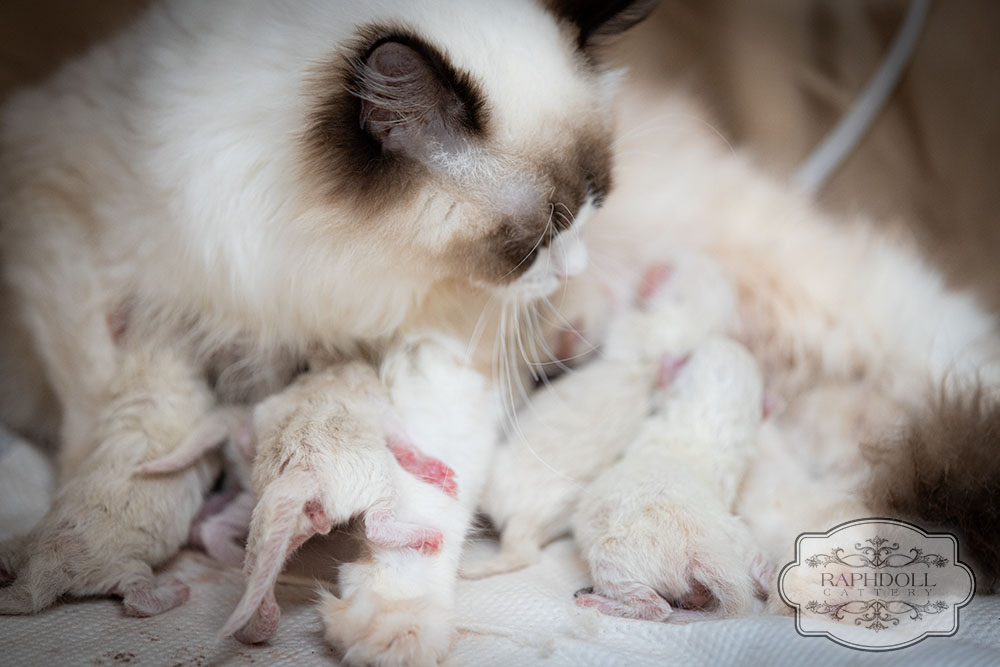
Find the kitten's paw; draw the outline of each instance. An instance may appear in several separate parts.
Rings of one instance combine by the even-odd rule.
[[[187,585],[176,579],[172,579],[163,583],[158,583],[154,580],[150,579],[133,583],[117,591],[122,596],[125,614],[134,617],[149,617],[158,615],[175,608],[188,600],[190,591]]]
[[[344,651],[344,663],[348,665],[389,667],[396,666],[433,666],[438,664],[450,650],[452,638],[452,621],[449,613],[436,602],[427,598],[389,599],[366,589],[360,589],[348,598],[339,599],[321,588],[319,609],[325,628],[325,637],[330,644]]]
[[[590,589],[585,589],[574,594],[576,605],[587,608],[594,608],[603,614],[607,615],[641,620],[664,621],[671,615],[673,611],[669,603],[661,597],[655,590],[640,584],[636,584],[629,590],[623,590],[619,600],[595,593]]]
[[[619,605],[626,612],[613,615],[643,618],[664,614],[673,620],[692,617],[677,610],[692,610],[715,616],[738,616],[752,613],[769,571],[758,556],[746,527],[735,516],[688,512],[684,508],[658,509],[668,515],[650,526],[657,530],[655,535],[635,526],[625,533],[607,536],[594,544],[587,555],[594,581],[595,594]],[[597,608],[616,609],[612,606],[593,603]]]

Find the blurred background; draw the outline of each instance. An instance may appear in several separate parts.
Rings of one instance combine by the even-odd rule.
[[[866,211],[910,234],[956,285],[974,287],[988,308],[1000,309],[1000,127],[1000,3],[995,0],[935,0],[909,69],[877,122],[819,196],[824,205],[838,211]],[[748,148],[764,168],[782,178],[790,174],[840,118],[869,79],[897,32],[909,0],[663,0],[653,17],[626,38],[618,55],[623,61],[690,90],[706,104],[706,116],[732,144]],[[0,5],[0,100],[14,87],[43,77],[65,59],[134,17],[150,0],[4,0]]]

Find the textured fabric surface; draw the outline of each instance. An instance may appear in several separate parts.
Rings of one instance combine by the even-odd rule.
[[[459,632],[447,664],[468,666],[535,665],[809,665],[813,667],[848,665],[993,665],[1000,654],[1000,635],[997,631],[1000,597],[978,599],[962,611],[960,631],[954,638],[929,638],[914,647],[885,654],[866,653],[843,648],[823,638],[803,638],[796,634],[791,617],[771,616],[676,625],[602,617],[595,611],[576,608],[571,594],[588,583],[585,568],[574,556],[571,542],[565,539],[547,548],[541,563],[522,572],[459,585],[457,613]],[[214,635],[242,592],[239,572],[222,568],[199,554],[182,554],[169,570],[192,585],[192,598],[185,606],[151,619],[125,618],[115,600],[97,600],[66,603],[35,617],[0,617],[0,664],[5,665],[268,665],[335,665],[339,655],[322,642],[320,622],[313,609],[314,587],[306,583],[280,586],[278,596],[284,616],[272,645],[247,648],[233,640],[215,641]],[[322,551],[314,547],[306,557],[323,558]],[[481,552],[493,545],[473,545],[472,552]]]
[[[930,638],[913,647],[885,654],[865,653],[838,646],[824,638],[803,638],[796,633],[791,616],[765,616],[677,625],[611,618],[573,605],[573,593],[591,582],[569,539],[547,547],[540,563],[523,571],[478,581],[460,581],[458,589],[456,640],[447,664],[460,666],[561,665],[807,665],[817,667],[845,665],[993,665],[1000,652],[1000,596],[982,597],[961,611],[959,632],[952,638]],[[33,617],[0,617],[0,666],[67,665],[179,665],[197,667],[216,665],[336,665],[340,655],[323,642],[321,622],[314,608],[316,581],[335,579],[336,563],[350,557],[349,542],[343,538],[310,541],[290,565],[277,594],[284,617],[271,645],[247,647],[231,639],[217,641],[215,635],[236,604],[242,590],[241,572],[220,565],[201,554],[185,551],[164,572],[181,579],[191,587],[190,602],[157,618],[139,619],[124,617],[118,600],[104,599],[66,602]],[[52,478],[46,460],[15,439],[0,455],[0,536],[15,533],[34,522],[45,505]],[[497,548],[492,540],[479,540],[469,545],[468,559],[484,558]]]

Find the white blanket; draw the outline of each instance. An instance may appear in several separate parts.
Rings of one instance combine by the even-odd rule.
[[[824,638],[798,636],[791,616],[762,616],[679,625],[611,618],[573,605],[573,593],[591,583],[569,540],[558,541],[545,550],[541,563],[522,571],[479,581],[461,581],[458,586],[457,637],[447,664],[460,666],[699,665],[806,665],[810,667],[850,665],[1000,665],[1000,596],[983,596],[961,611],[959,632],[953,637],[932,637],[910,648],[887,653],[867,653],[841,647]],[[215,635],[242,593],[242,575],[197,553],[183,552],[166,570],[191,585],[190,602],[157,618],[139,619],[125,617],[117,600],[105,599],[66,602],[33,617],[0,617],[0,666],[61,665],[179,665],[195,667],[218,665],[337,665],[338,654],[324,643],[313,603],[315,585],[310,578],[327,578],[336,568],[331,542],[309,542],[290,568],[301,582],[282,583],[277,590],[284,617],[271,645],[247,647],[232,639],[216,642]],[[9,442],[0,448],[0,540],[36,518],[47,497],[51,476],[44,459],[30,452],[22,442]],[[481,558],[497,547],[490,540],[471,543],[468,557]]]

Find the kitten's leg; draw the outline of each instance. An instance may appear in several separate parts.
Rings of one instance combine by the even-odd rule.
[[[222,563],[237,567],[242,566],[245,551],[243,544],[247,536],[254,506],[256,501],[252,493],[244,491],[239,493],[225,505],[221,511],[211,514],[192,527],[192,543],[203,547],[210,556]]]
[[[328,642],[344,651],[344,662],[359,665],[436,665],[449,650],[452,642],[455,582],[462,548],[485,477],[497,425],[497,408],[494,395],[482,377],[464,368],[464,346],[430,342],[421,346],[416,354],[391,355],[382,371],[389,379],[393,403],[414,440],[428,456],[438,458],[454,470],[459,489],[455,498],[399,469],[396,484],[398,491],[397,520],[422,524],[440,531],[443,538],[440,550],[431,556],[411,549],[388,549],[374,545],[367,561],[343,565],[340,574],[340,599],[320,590],[320,610]]]
[[[465,481],[459,499],[452,499],[437,489],[401,473],[399,482],[407,511],[405,518],[423,523],[439,531],[442,537],[438,551],[430,555],[416,550],[372,545],[370,559],[364,562],[344,564],[340,571],[340,599],[320,589],[320,613],[326,629],[325,636],[330,643],[344,651],[344,663],[354,665],[436,665],[450,649],[453,629],[454,584],[465,535],[471,520],[474,501],[468,497],[469,483]],[[464,471],[460,466],[456,472],[464,477]]]
[[[751,612],[757,585],[751,575],[757,553],[745,524],[731,514],[738,487],[756,439],[762,412],[762,384],[754,361],[741,346],[722,337],[703,343],[681,369],[665,395],[661,413],[649,418],[621,461],[612,466],[587,489],[573,519],[574,536],[594,576],[595,594],[618,601],[636,617],[649,616],[651,603],[656,613],[665,612],[647,592],[654,591],[673,606],[703,608],[715,602],[721,614],[741,614]],[[581,598],[578,604],[590,604],[595,598]]]
[[[477,562],[463,563],[460,570],[462,578],[479,579],[522,569],[537,563],[543,542],[547,542],[535,518],[524,515],[513,516],[503,529],[500,540],[500,552],[494,557]]]
[[[387,549],[410,548],[429,555],[437,552],[441,547],[443,537],[441,532],[422,524],[401,522],[397,518],[395,512],[387,502],[380,502],[365,513],[365,534],[368,540],[378,547]]]
[[[159,565],[175,554],[186,540],[192,520],[217,469],[217,462],[204,460],[184,471],[156,479],[135,478],[132,473],[142,461],[168,454],[210,408],[212,397],[207,386],[183,355],[165,345],[155,350],[134,351],[123,360],[122,368],[93,435],[98,444],[77,475],[59,490],[47,515],[20,547],[15,581],[9,588],[0,590],[0,608],[8,612],[37,612],[65,593],[77,596],[105,595],[118,590],[122,576],[135,569],[137,560],[147,567]],[[170,596],[154,586],[155,597],[165,604]],[[145,611],[157,606],[139,605]]]

